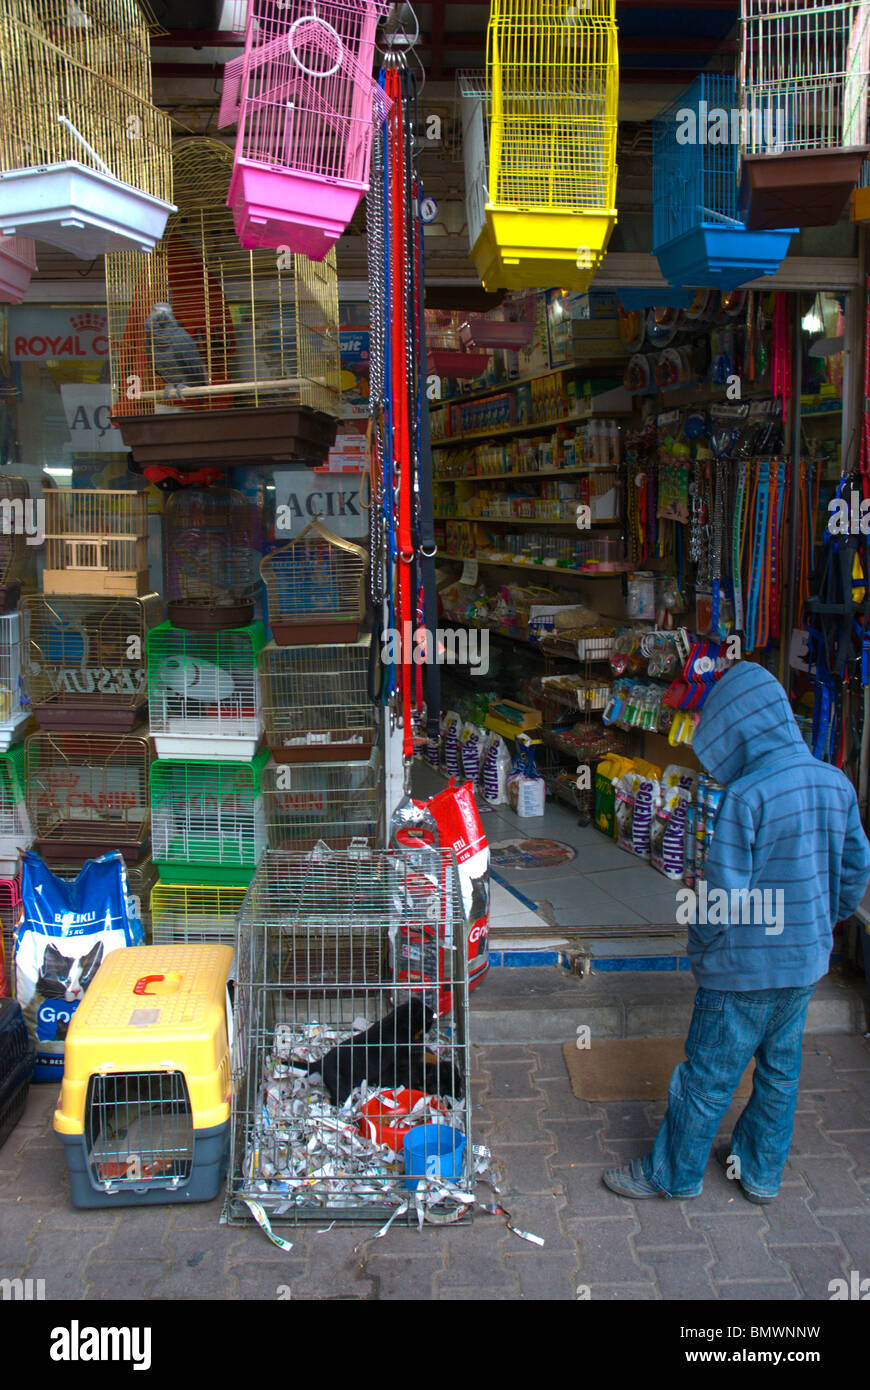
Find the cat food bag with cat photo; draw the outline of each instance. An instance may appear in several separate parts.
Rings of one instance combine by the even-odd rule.
[[[106,955],[120,947],[144,945],[144,932],[128,889],[124,860],[118,851],[87,862],[75,879],[67,882],[55,876],[35,853],[22,854],[21,903],[15,937],[13,974],[16,994],[37,1050],[33,1081],[60,1081],[64,1063],[64,1040],[73,1014]]]

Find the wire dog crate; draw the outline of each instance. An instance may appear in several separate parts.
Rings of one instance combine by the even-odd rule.
[[[38,852],[48,864],[79,865],[110,851],[119,850],[128,865],[141,862],[148,845],[149,823],[148,772],[151,756],[149,739],[142,734],[122,734],[40,731],[29,736],[24,745],[27,800]]]
[[[839,221],[867,153],[867,105],[870,68],[870,0],[742,0],[740,84],[744,127],[740,133],[741,155],[740,211],[750,229],[774,228],[791,221],[802,227],[831,225]]]
[[[226,1214],[231,1223],[249,1220],[247,1200],[259,1202],[273,1222],[294,1223],[325,1218],[350,1223],[402,1216],[416,1220],[415,1205],[460,1214],[471,1196],[473,1165],[470,1127],[467,960],[461,891],[453,854],[430,850],[407,852],[360,849],[338,854],[323,847],[308,855],[267,851],[248,890],[239,918],[236,946],[236,1021],[231,1152]]]
[[[377,737],[375,713],[369,690],[370,634],[353,643],[282,647],[270,642],[259,654],[266,744],[277,762],[318,762],[368,759]]]
[[[147,652],[150,728],[159,758],[195,759],[199,758],[252,759],[263,734],[257,659],[266,639],[262,623],[256,622],[243,628],[216,632],[187,632],[164,622],[147,633]]]
[[[0,89],[4,94],[0,123],[0,233],[30,235],[91,261],[102,252],[129,247],[147,253],[162,234],[171,206],[170,118],[152,104],[149,34],[138,5],[123,0],[45,0],[2,0],[0,7]]]
[[[221,945],[157,946],[120,949],[107,956],[77,1010],[66,1039],[64,1077],[53,1125],[64,1146],[75,1207],[96,1207],[211,1200],[220,1189],[226,1167],[231,1087],[227,990],[233,950]]]
[[[163,606],[159,595],[150,594],[140,598],[78,597],[27,595],[24,601],[29,627],[28,682],[35,716],[42,728],[54,730],[81,729],[131,731],[147,706],[145,663],[146,634],[163,619]]]
[[[243,627],[253,621],[255,579],[253,539],[253,511],[244,495],[231,489],[189,487],[169,495],[163,512],[163,545],[168,621],[176,627],[189,630],[212,630]]]
[[[367,762],[339,762],[296,765],[269,763],[264,770],[262,781],[268,846],[273,849],[301,852],[312,849],[322,839],[334,850],[346,850],[354,840],[364,839],[374,847],[382,843],[383,828],[381,784],[382,770],[380,754],[376,749]]]
[[[150,905],[152,938],[155,945],[172,944],[223,943],[234,947],[237,921],[246,892],[246,887],[212,884],[179,884],[160,881],[152,888]]]
[[[368,560],[366,549],[336,535],[316,519],[298,537],[272,552],[261,561],[260,574],[266,586],[270,626],[278,645],[333,642],[351,642],[357,640],[365,611],[365,576]]]
[[[30,700],[25,681],[25,666],[24,619],[19,612],[0,615],[0,750],[4,751],[21,739],[31,714]]]
[[[260,781],[268,756],[264,750],[250,762],[195,762],[156,759],[150,769],[152,856],[163,882],[248,884],[266,844],[265,815]]]
[[[242,247],[283,246],[319,261],[344,232],[368,186],[368,171],[375,123],[384,121],[389,103],[371,75],[376,24],[390,7],[381,0],[297,0],[288,0],[279,7],[251,4],[248,10],[244,54],[226,65],[218,128],[238,122],[235,158],[227,202],[232,209]]]
[[[32,845],[34,837],[33,825],[26,798],[26,772],[25,745],[21,744],[0,755],[0,878],[11,879],[18,875],[20,854]]]
[[[687,285],[733,289],[764,274],[774,274],[786,255],[794,229],[749,231],[739,217],[737,171],[738,143],[710,141],[704,124],[712,114],[721,121],[736,110],[736,87],[731,75],[703,73],[658,116],[653,123],[653,250],[665,278],[675,287]]]
[[[45,565],[43,573],[44,594],[134,596],[147,594],[149,586],[148,557],[148,499],[142,492],[89,489],[66,489],[47,492],[45,500]]]

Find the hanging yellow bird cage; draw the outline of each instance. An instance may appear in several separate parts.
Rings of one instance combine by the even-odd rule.
[[[285,248],[245,250],[240,246],[226,198],[233,164],[232,150],[215,140],[196,138],[178,141],[172,150],[177,211],[169,220],[165,235],[150,257],[130,252],[106,257],[106,274],[114,417],[138,463],[219,464],[314,457],[322,462],[333,439],[340,398],[337,270],[334,249],[318,264]]]
[[[573,0],[493,0],[487,37],[487,81],[489,108],[489,183],[485,226],[473,254],[486,286],[516,289],[539,286],[545,281],[569,288],[586,288],[604,256],[615,222],[618,61],[615,0],[586,0],[582,7]]]
[[[171,134],[169,117],[152,104],[148,24],[133,0],[0,0],[0,235],[33,235],[89,260],[102,252],[132,247],[148,252],[162,234],[172,206]]]

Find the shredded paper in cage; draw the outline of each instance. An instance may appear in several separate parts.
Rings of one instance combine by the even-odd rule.
[[[463,1103],[454,1095],[429,1095],[403,1085],[371,1086],[364,1080],[343,1101],[333,1095],[317,1065],[335,1054],[335,1049],[368,1030],[369,1021],[358,1017],[350,1030],[313,1021],[304,1025],[278,1024],[266,1059],[255,1122],[246,1157],[243,1199],[273,1217],[303,1208],[338,1209],[391,1206],[397,1208],[387,1226],[413,1203],[422,1219],[431,1219],[434,1208],[452,1210],[452,1220],[475,1199],[457,1182],[446,1178],[435,1154],[425,1160],[424,1175],[415,1180],[416,1168],[409,1179],[404,1166],[405,1138],[421,1125],[435,1125],[453,1131],[449,1141],[458,1177],[462,1172],[461,1155],[465,1148]],[[437,1055],[440,1026],[436,1023],[427,1033],[426,1047]]]

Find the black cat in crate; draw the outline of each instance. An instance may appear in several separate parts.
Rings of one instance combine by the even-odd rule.
[[[385,1015],[367,1030],[338,1045],[317,1062],[308,1066],[309,1073],[319,1073],[334,1105],[341,1105],[364,1080],[371,1087],[397,1088],[402,1087],[423,1092],[433,1097],[460,1099],[464,1093],[464,1083],[460,1072],[453,1064],[438,1056],[424,1043],[425,1035],[434,1021],[434,1011],[420,1000],[412,1000]]]

